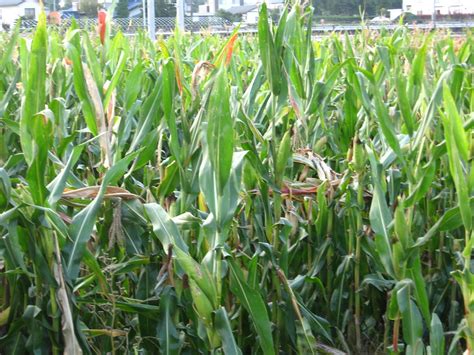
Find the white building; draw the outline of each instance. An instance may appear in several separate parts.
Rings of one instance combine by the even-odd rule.
[[[470,14],[474,14],[474,0],[403,0],[403,9],[405,12],[409,12],[419,16],[424,15],[432,15],[434,11],[438,15]]]
[[[5,25],[12,26],[15,22],[15,21],[21,17],[29,19],[33,19],[37,20],[40,12],[40,6],[39,1],[35,0],[0,0],[0,25]]]
[[[256,23],[256,18],[258,18],[258,7],[265,1],[269,10],[277,9],[280,10],[284,7],[284,0],[208,0],[206,4],[199,6],[199,12],[195,15],[214,15],[219,10],[224,10],[234,14],[242,14],[244,22],[251,23]]]

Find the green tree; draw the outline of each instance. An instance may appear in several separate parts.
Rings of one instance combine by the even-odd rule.
[[[155,0],[155,13],[156,17],[175,17],[176,15],[176,9],[175,4],[171,4],[169,3],[165,0]]]
[[[72,0],[65,0],[64,2],[64,6],[63,4],[62,9],[70,9],[72,6]]]
[[[240,14],[233,14],[229,12],[222,9],[220,9],[216,12],[216,16],[223,18],[231,22],[238,22],[242,20],[242,15]]]
[[[115,16],[118,18],[125,18],[129,17],[128,2],[128,0],[119,0],[117,6],[115,13]]]
[[[79,8],[80,12],[84,13],[87,17],[97,17],[98,8],[98,4],[97,0],[81,0],[79,4]]]

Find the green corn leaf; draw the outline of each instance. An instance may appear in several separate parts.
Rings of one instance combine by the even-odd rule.
[[[8,233],[4,235],[0,241],[0,250],[2,250],[4,257],[8,264],[12,265],[12,267],[21,269],[25,274],[28,274],[28,270],[25,263],[24,258],[24,253],[19,242],[18,232],[17,234],[13,223],[9,223],[8,228]],[[0,214],[0,221],[2,225],[9,221],[11,217],[15,217],[14,216],[15,209]]]
[[[379,165],[372,150],[367,146],[367,151],[371,165],[372,173],[372,180],[374,187],[373,197],[369,215],[372,229],[373,229],[376,235],[375,240],[376,246],[383,264],[389,274],[393,275],[392,256],[389,230],[389,226],[392,221],[392,217],[386,202],[380,179]]]
[[[139,121],[129,148],[127,154],[134,152],[137,148],[145,143],[144,140],[145,136],[149,133],[153,126],[157,125],[159,121],[157,119],[157,113],[160,107],[162,98],[162,94],[161,75],[158,80],[157,84],[143,105],[144,117]]]
[[[199,173],[199,186],[204,195],[210,211],[213,215],[220,230],[224,230],[231,221],[240,199],[241,184],[241,180],[244,157],[247,152],[237,152],[233,154],[233,158],[230,176],[221,194],[218,191],[217,172],[212,169],[207,150],[203,157]],[[225,240],[220,240],[213,244],[214,248],[218,244],[222,244]]]
[[[443,215],[426,233],[423,237],[418,238],[413,246],[413,248],[421,247],[427,243],[439,232],[446,231],[450,231],[460,227],[463,223],[461,212],[459,205],[446,211]],[[471,210],[474,210],[474,196],[470,200],[470,206]]]
[[[383,134],[388,144],[399,158],[403,161],[403,158],[398,139],[396,135],[395,130],[389,116],[388,111],[383,102],[381,98],[377,88],[374,88],[375,95],[374,96],[375,105],[377,121],[378,121]]]
[[[157,332],[159,321],[161,307],[157,307],[158,308],[153,314],[148,314],[144,313],[138,314],[139,327],[141,336],[144,338],[142,348],[151,352],[159,352],[160,342]],[[135,294],[135,298],[144,304],[156,307],[156,300],[150,300],[150,296],[154,294],[154,289],[157,285],[158,280],[157,280],[159,271],[156,263],[151,263],[141,268],[139,278],[137,284],[137,290]],[[163,293],[167,292],[165,287]]]
[[[169,216],[163,208],[159,204],[153,203],[144,205],[145,212],[153,227],[153,231],[163,245],[163,249],[168,252],[170,244],[179,248],[183,251],[187,253],[188,249],[181,236],[177,227]]]
[[[48,187],[50,191],[48,198],[48,204],[53,208],[56,203],[61,197],[64,191],[68,177],[72,168],[77,162],[84,148],[83,144],[75,147],[72,151],[64,168],[58,176],[55,179]]]
[[[4,115],[4,113],[8,106],[11,102],[12,97],[16,89],[16,86],[21,77],[21,70],[18,69],[6,92],[2,94],[4,95],[3,96],[0,100],[0,119],[1,119],[5,120]],[[20,134],[18,122],[15,122],[16,125],[14,130],[16,134]]]
[[[223,66],[217,74],[215,80],[211,93],[206,115],[208,123],[207,130],[207,141],[209,152],[209,158],[213,168],[217,177],[217,189],[221,195],[229,177],[232,164],[233,148],[233,124],[231,115],[229,102],[230,98],[230,92],[228,83],[226,70]]]
[[[168,355],[179,354],[181,346],[178,332],[173,321],[173,314],[176,308],[176,298],[169,287],[161,294],[160,301],[160,314],[157,332],[160,345],[160,353]]]
[[[397,297],[398,305],[402,316],[403,334],[405,342],[413,348],[419,347],[418,341],[422,338],[423,332],[423,324],[421,315],[417,307],[411,298],[410,289],[410,284],[406,284],[397,291]]]
[[[436,163],[431,161],[426,164],[426,166],[423,170],[421,179],[418,183],[413,189],[413,190],[408,197],[404,202],[405,207],[409,207],[415,204],[427,194],[435,177],[436,167]]]
[[[442,322],[441,321],[436,313],[433,313],[431,319],[432,319],[430,327],[430,350],[432,355],[445,355],[445,339]]]
[[[298,319],[296,326],[297,344],[298,350],[300,354],[318,354],[317,350],[318,346],[317,342],[311,331],[308,321],[304,317],[301,322]]]
[[[258,25],[258,40],[260,52],[260,56],[267,80],[268,80],[273,94],[277,96],[280,91],[281,83],[281,72],[279,64],[280,62],[278,54],[276,50],[272,34],[270,28],[266,3],[264,3],[260,6]]]
[[[218,301],[217,290],[214,280],[207,267],[203,266],[198,263],[190,256],[179,248],[175,248],[172,252],[176,255],[176,259],[179,265],[191,279],[195,281],[196,285],[200,292],[204,293],[211,304],[213,309],[216,309],[218,305]]]
[[[10,199],[11,195],[11,182],[8,174],[4,168],[0,166],[0,192],[2,193],[0,197],[0,203],[4,202],[3,203],[5,206]],[[0,208],[3,208],[2,204],[0,204]],[[1,200],[4,199],[3,201]]]
[[[407,223],[404,212],[404,203],[400,203],[395,211],[395,221],[394,225],[395,229],[395,233],[402,246],[405,251],[413,244],[412,239],[410,232],[407,227]]]
[[[237,345],[233,334],[231,325],[228,317],[227,312],[224,307],[220,307],[219,309],[215,311],[215,326],[222,340],[224,354],[235,355],[239,355],[243,353]]]
[[[92,100],[88,93],[82,61],[79,53],[77,49],[74,45],[68,45],[68,54],[73,64],[73,73],[74,87],[77,95],[81,101],[82,109],[84,116],[84,118],[88,128],[95,137],[98,133],[98,129],[94,107]]]
[[[283,181],[283,177],[285,169],[288,163],[288,161],[292,154],[291,147],[291,130],[285,131],[285,133],[280,143],[276,159],[275,174],[276,181],[280,182]]]
[[[126,56],[125,54],[122,50],[121,52],[118,63],[116,67],[112,77],[106,91],[103,103],[104,110],[107,110],[114,91],[116,88],[118,83],[126,64]],[[98,87],[101,88],[100,83],[98,83]]]
[[[396,85],[398,97],[398,106],[402,115],[403,119],[409,135],[412,136],[414,132],[415,128],[415,120],[413,116],[412,109],[407,94],[406,87],[406,83],[405,79],[402,74],[398,74],[396,78]]]
[[[138,63],[128,75],[125,87],[124,97],[125,105],[126,110],[130,110],[133,105],[136,101],[140,93],[141,89],[143,74],[143,70],[144,68],[142,63]]]
[[[412,63],[411,73],[410,80],[410,89],[409,87],[411,103],[414,103],[418,98],[423,82],[423,78],[425,70],[426,62],[426,57],[429,41],[431,37],[427,36],[423,45],[417,50],[416,55]]]
[[[418,148],[421,149],[421,143],[425,136],[432,122],[436,112],[443,98],[443,86],[446,81],[450,76],[452,74],[452,70],[446,70],[440,77],[434,90],[425,113],[422,118],[418,127],[412,149],[415,150]]]
[[[193,278],[189,278],[189,284],[193,298],[194,306],[199,317],[203,321],[207,328],[212,328],[212,315],[214,308],[210,300],[209,299]]]
[[[301,300],[298,300],[298,306],[300,307],[303,318],[308,321],[310,325],[312,330],[317,334],[321,335],[328,341],[332,343],[333,341],[330,332],[330,323],[325,319],[312,313],[303,303]],[[317,344],[321,346],[321,343]],[[299,298],[298,296],[295,297]]]
[[[53,125],[52,121],[54,116],[51,111],[45,109],[44,111],[34,116],[30,126],[30,130],[33,147],[34,159],[28,169],[26,176],[34,202],[39,205],[43,205],[47,195],[46,182],[46,174],[45,174],[48,163],[48,152],[53,142]]]
[[[443,88],[445,103],[446,115],[442,116],[447,149],[448,153],[450,172],[456,188],[460,210],[464,225],[468,231],[472,229],[472,211],[470,207],[469,196],[469,188],[466,184],[466,178],[462,164],[462,160],[465,160],[468,155],[467,142],[462,124],[459,117],[456,109],[453,104],[451,94],[446,84]]]
[[[265,355],[275,354],[268,314],[266,307],[261,296],[257,290],[253,289],[246,283],[240,270],[234,261],[228,259],[229,263],[229,269],[231,277],[230,286],[232,293],[237,296],[238,299],[250,315],[259,337],[258,339],[262,350]]]
[[[176,119],[174,110],[175,90],[176,85],[175,64],[169,59],[163,68],[163,82],[162,101],[162,105],[167,125],[170,131],[170,149],[178,165],[180,165],[180,152],[182,152],[183,148],[180,144],[176,123]]]
[[[97,57],[94,49],[87,33],[83,32],[82,35],[82,47],[84,50],[87,60],[87,64],[91,71],[98,88],[103,88],[103,77],[100,63]]]
[[[45,108],[46,100],[46,71],[47,49],[46,16],[44,12],[41,12],[31,47],[29,63],[22,63],[22,70],[28,73],[28,80],[26,80],[25,95],[22,105],[22,113],[20,123],[20,139],[25,159],[28,165],[32,165],[35,158],[35,147],[33,141],[33,132],[30,131],[34,124],[36,114]],[[21,54],[26,56],[26,53]]]
[[[170,195],[177,184],[179,180],[177,179],[178,167],[176,161],[173,161],[166,167],[164,176],[158,188],[158,192],[157,192],[160,197],[164,197]]]
[[[11,61],[12,55],[17,44],[20,33],[20,29],[21,23],[19,20],[16,24],[14,29],[8,42],[2,52],[2,56],[0,62],[0,68],[5,68],[8,62]],[[43,21],[42,24],[38,23],[38,26],[43,26],[44,25]],[[41,22],[44,19],[40,19]],[[40,29],[43,30],[44,28]]]
[[[429,324],[431,321],[429,306],[429,300],[425,282],[422,271],[420,256],[419,254],[415,254],[413,263],[412,263],[411,267],[407,269],[407,273],[414,282],[414,296],[418,306],[420,309],[426,324]]]
[[[456,144],[457,149],[462,159],[466,162],[469,158],[469,144],[467,138],[466,132],[464,130],[464,123],[461,118],[456,107],[453,97],[452,97],[450,89],[445,82],[443,85],[443,94],[444,106],[446,114],[446,117],[450,124],[449,127],[445,127],[450,131],[444,133],[449,134],[449,138],[446,136],[446,141],[448,144],[448,139],[451,138],[452,133],[452,142]],[[449,151],[449,145],[448,148]]]

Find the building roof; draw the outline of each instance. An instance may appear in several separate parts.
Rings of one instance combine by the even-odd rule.
[[[0,7],[16,6],[24,2],[24,0],[0,0]]]
[[[390,19],[384,16],[377,16],[370,20],[370,22],[375,23],[383,23],[390,22]]]
[[[224,10],[232,14],[244,14],[249,12],[257,8],[257,5],[246,5],[242,6],[235,6]]]

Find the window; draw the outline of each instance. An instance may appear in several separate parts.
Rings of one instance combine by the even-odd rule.
[[[25,18],[30,19],[34,19],[35,17],[35,8],[25,8]]]

